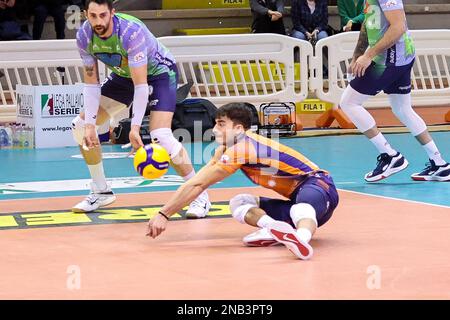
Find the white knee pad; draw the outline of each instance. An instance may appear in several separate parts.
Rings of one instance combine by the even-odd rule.
[[[371,96],[362,94],[353,89],[350,85],[348,85],[341,97],[340,104],[341,108],[344,112],[361,132],[365,132],[370,129],[374,127],[376,124],[374,119],[366,109],[362,106],[365,101]]]
[[[417,136],[423,132],[427,129],[426,125],[422,118],[413,110],[411,103],[411,94],[390,94],[389,99],[391,104],[392,110],[396,117],[409,129],[413,136]]]
[[[317,227],[318,224],[316,216],[316,212],[314,208],[309,204],[305,203],[300,203],[292,206],[290,210],[290,216],[295,226],[297,226],[298,222],[301,220],[306,219],[310,219],[314,221]]]
[[[256,207],[258,207],[257,199],[255,196],[248,194],[239,194],[231,199],[229,203],[230,209],[233,217],[241,223],[245,223],[245,216],[250,209]]]
[[[181,143],[174,137],[172,132],[170,128],[161,128],[151,131],[150,133],[152,140],[154,143],[158,143],[167,150],[171,158],[172,159],[177,156],[180,151],[182,147]]]
[[[75,141],[80,145],[82,145],[85,131],[84,124],[85,126],[85,122],[79,115],[72,120],[72,133]]]

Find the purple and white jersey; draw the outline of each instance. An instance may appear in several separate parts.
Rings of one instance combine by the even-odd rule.
[[[132,16],[120,13],[116,13],[113,18],[113,32],[111,36],[105,39],[101,38],[93,31],[91,26],[87,20],[77,32],[77,45],[84,65],[89,66],[94,65],[96,60],[100,60],[117,75],[131,79],[130,67],[133,68],[147,64],[148,76],[155,76],[167,72],[172,72],[172,67],[175,63],[175,59],[166,47],[160,43],[154,35],[149,30],[142,21]]]
[[[382,38],[389,27],[389,23],[384,14],[386,12],[394,10],[403,10],[403,4],[402,0],[366,0],[364,12],[365,14],[365,19],[364,23],[368,36],[369,46],[372,47],[376,45],[381,38]],[[374,62],[384,65],[404,66],[410,63],[415,57],[415,48],[405,21],[406,31],[394,45],[374,58]]]

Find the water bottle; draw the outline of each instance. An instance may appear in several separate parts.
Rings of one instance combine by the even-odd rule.
[[[34,142],[34,127],[28,127],[28,134],[29,148],[33,149],[35,147]]]
[[[25,126],[25,124],[21,124],[19,134],[19,148],[23,149],[28,147],[29,142],[27,140],[27,132]]]
[[[8,143],[8,137],[6,132],[5,127],[1,126],[0,127],[0,148],[6,148]]]
[[[7,124],[5,128],[6,134],[7,132],[8,140],[7,148],[12,148],[12,138],[13,138],[11,126],[10,124]]]
[[[30,131],[28,126],[24,125],[23,127],[24,143],[23,145],[25,149],[29,149],[30,147]]]
[[[19,149],[23,148],[23,132],[21,124],[15,124],[13,128],[14,133],[13,134],[13,148],[15,149]]]
[[[18,125],[15,123],[14,123],[11,128],[12,130],[12,148],[15,149],[19,148]]]

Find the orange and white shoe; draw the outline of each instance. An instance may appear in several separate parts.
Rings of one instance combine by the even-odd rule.
[[[280,244],[272,236],[267,228],[262,228],[248,235],[243,238],[243,241],[246,246],[257,247],[266,247]]]
[[[283,244],[297,257],[302,260],[307,260],[311,258],[313,254],[313,249],[308,243],[303,241],[297,236],[297,232],[292,226],[287,223],[280,221],[276,221],[268,226],[269,231],[275,240]]]

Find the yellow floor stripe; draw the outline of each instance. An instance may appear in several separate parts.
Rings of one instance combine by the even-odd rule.
[[[135,222],[142,222],[147,221],[158,213],[162,206],[161,204],[156,206],[103,209],[88,214],[80,213],[74,213],[70,211],[49,211],[21,213],[15,213],[0,216],[0,230],[55,227],[105,224]],[[212,204],[208,217],[223,217],[230,216],[228,202],[216,202]],[[171,220],[178,220],[184,218],[184,214],[188,207],[185,207],[182,212],[171,217]]]

